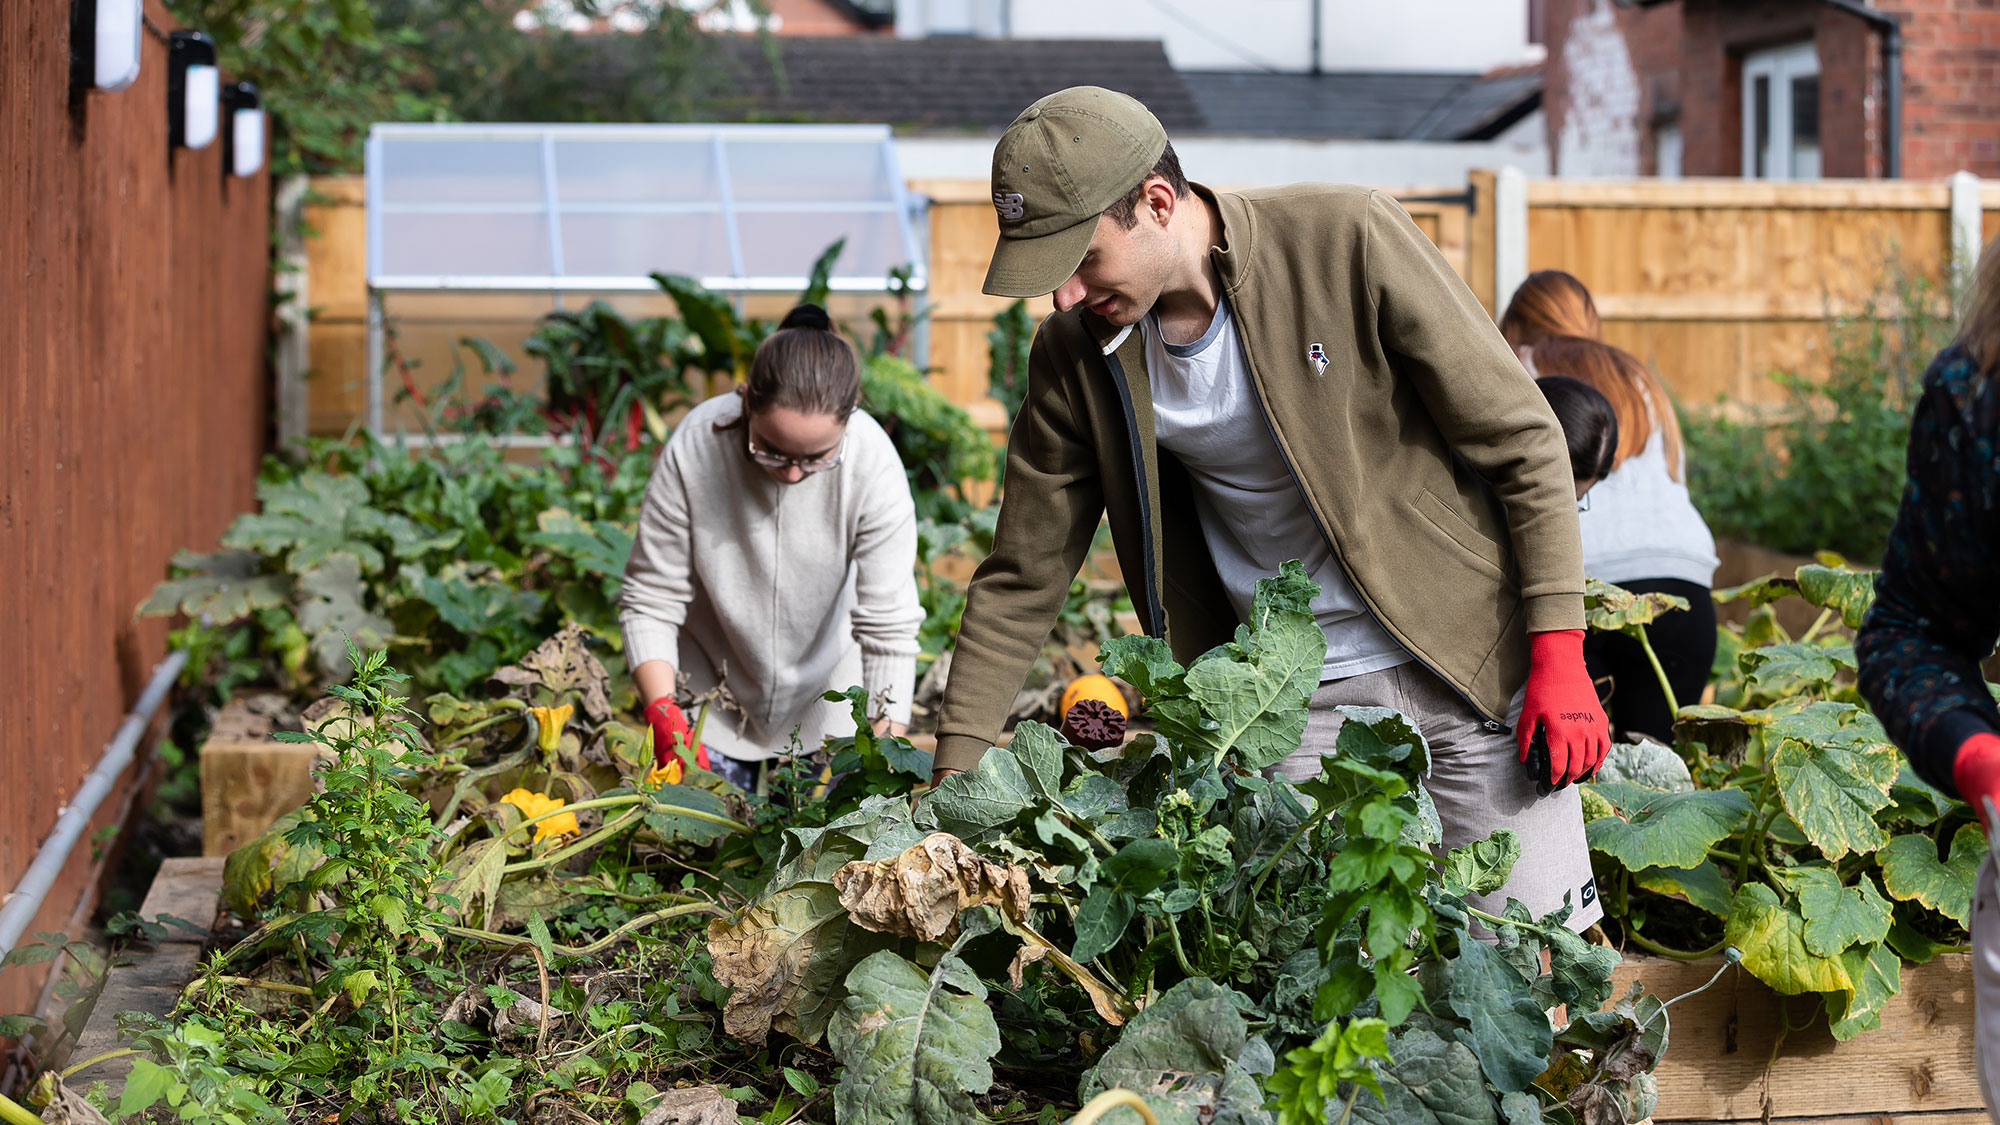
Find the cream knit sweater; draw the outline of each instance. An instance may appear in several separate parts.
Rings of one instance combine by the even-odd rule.
[[[748,459],[743,428],[716,429],[741,417],[741,397],[724,393],[697,405],[675,431],[652,472],[625,578],[620,610],[629,667],[661,659],[688,676],[697,692],[725,680],[742,713],[710,715],[703,739],[731,757],[756,761],[786,752],[795,729],[805,749],[814,749],[827,734],[852,734],[846,704],[826,704],[820,695],[861,682],[874,700],[887,693],[889,719],[908,722],[914,686],[917,633],[924,619],[914,576],[916,533],[914,508],[903,466],[888,436],[874,419],[858,410],[849,421],[842,465],[790,485],[778,482]]]

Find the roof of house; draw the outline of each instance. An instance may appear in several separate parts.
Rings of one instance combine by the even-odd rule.
[[[1144,40],[1041,40],[1031,39],[741,36],[721,38],[721,93],[703,109],[721,119],[802,120],[884,122],[900,128],[998,132],[1036,99],[1066,86],[1092,84],[1120,90],[1139,98],[1157,115],[1170,134],[1193,134],[1450,141],[1489,139],[1540,105],[1541,78],[1536,66],[1487,75],[1334,72],[1317,75],[1173,70],[1160,42]]]
[[[1010,40],[963,37],[776,37],[767,41],[745,36],[722,42],[731,91],[711,108],[726,116],[765,118],[885,122],[898,127],[999,131],[1039,97],[1068,86],[1090,84],[1121,90],[1143,101],[1170,131],[1201,131],[1204,119],[1159,42],[1139,40]],[[767,61],[766,42],[776,51],[777,67]]]
[[[1180,75],[1204,115],[1207,132],[1234,135],[1441,141],[1490,139],[1540,105],[1540,69],[1532,68],[1486,76],[1466,74],[1335,72],[1316,74],[1204,71],[1184,71]]]

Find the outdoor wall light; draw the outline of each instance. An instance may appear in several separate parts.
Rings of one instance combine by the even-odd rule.
[[[252,82],[238,81],[223,87],[221,95],[222,106],[228,111],[228,130],[224,135],[225,165],[230,173],[239,177],[253,177],[263,166],[266,121],[257,87]]]
[[[172,145],[192,149],[203,149],[215,140],[219,129],[220,101],[220,80],[214,41],[202,32],[176,30],[169,34],[169,101],[170,137]]]
[[[91,81],[96,88],[111,92],[122,90],[131,85],[139,75],[143,29],[143,0],[88,0],[91,8],[79,10],[78,19],[85,18],[84,11],[93,19],[94,55]]]

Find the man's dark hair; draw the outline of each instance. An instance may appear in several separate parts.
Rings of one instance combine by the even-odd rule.
[[[1545,376],[1535,380],[1556,416],[1564,433],[1574,480],[1601,480],[1611,473],[1619,434],[1617,417],[1609,400],[1589,384],[1567,376]]]
[[[1104,213],[1125,230],[1132,230],[1137,224],[1137,209],[1142,198],[1145,182],[1156,176],[1165,180],[1179,198],[1184,199],[1190,196],[1191,188],[1182,170],[1177,154],[1169,140],[1152,170],[1119,201],[1107,208]]]

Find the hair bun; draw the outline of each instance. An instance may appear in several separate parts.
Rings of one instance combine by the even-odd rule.
[[[808,303],[801,303],[788,312],[779,325],[779,329],[804,328],[812,328],[822,330],[831,330],[832,324],[829,314],[819,305]]]

